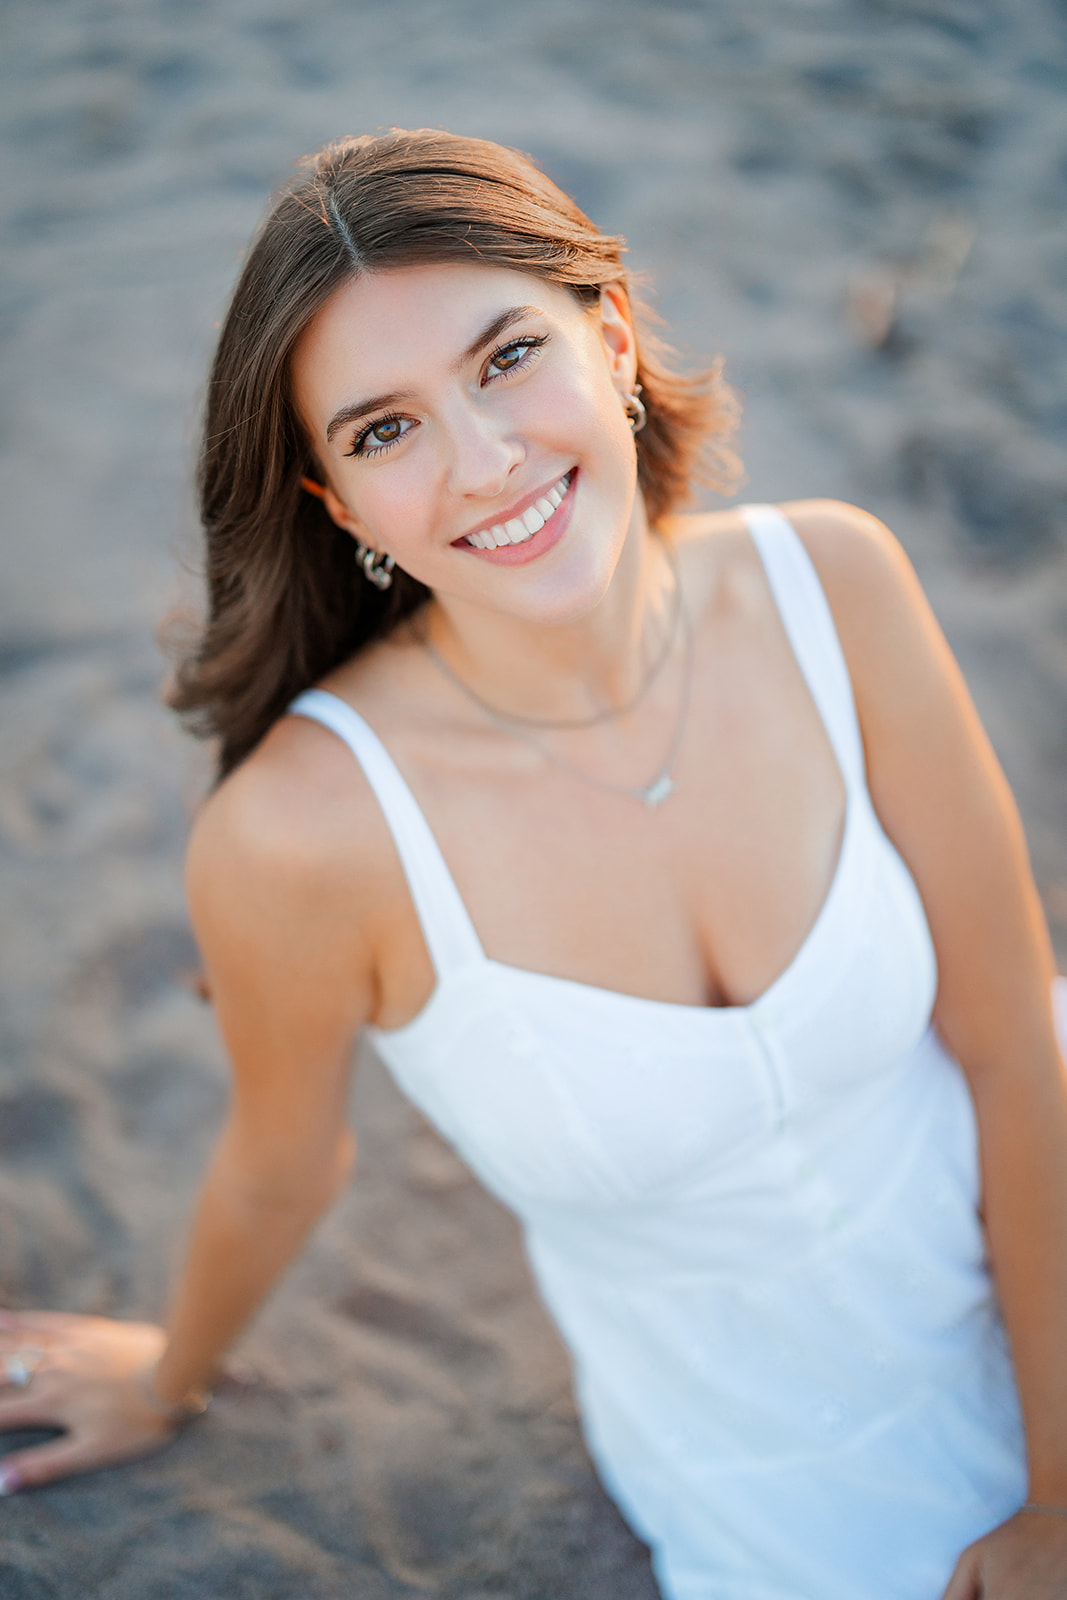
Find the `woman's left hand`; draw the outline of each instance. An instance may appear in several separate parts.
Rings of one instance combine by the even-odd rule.
[[[1067,1517],[1042,1513],[1020,1512],[967,1548],[961,1555],[942,1600],[1067,1600]]]

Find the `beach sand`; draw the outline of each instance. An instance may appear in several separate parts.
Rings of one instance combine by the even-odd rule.
[[[960,659],[1020,802],[1061,965],[1067,965],[1067,545],[1064,537],[1067,278],[1067,20],[1051,2],[724,0],[716,4],[586,0],[497,3],[133,0],[12,0],[4,9],[0,104],[7,161],[0,184],[3,578],[0,587],[0,968],[0,1303],[158,1317],[189,1197],[223,1110],[226,1074],[210,1011],[197,997],[179,873],[189,817],[208,779],[207,760],[160,707],[159,619],[196,590],[195,522],[189,485],[200,391],[215,324],[264,198],[298,156],[328,138],[387,125],[446,126],[528,149],[652,275],[675,343],[695,362],[722,352],[746,400],[747,500],[825,496],[855,501],[886,518],[909,550]],[[580,1443],[565,1356],[532,1290],[516,1228],[368,1059],[352,1097],[362,1150],[359,1174],[239,1347],[245,1366],[201,1422],[158,1458],[2,1502],[0,1592],[5,1600],[152,1600],[652,1599],[648,1560],[600,1489]]]

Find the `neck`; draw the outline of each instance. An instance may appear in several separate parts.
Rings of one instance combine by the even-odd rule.
[[[438,595],[432,602],[424,624],[435,647],[470,689],[503,712],[526,718],[576,721],[625,706],[638,695],[664,645],[676,615],[676,577],[660,536],[650,533],[643,514],[634,514],[614,573],[602,597],[580,619],[551,626]]]

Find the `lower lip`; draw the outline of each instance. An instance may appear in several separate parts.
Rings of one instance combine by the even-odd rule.
[[[472,546],[463,541],[458,541],[455,547],[494,564],[503,565],[522,565],[537,559],[555,546],[564,536],[568,527],[572,509],[578,469],[574,467],[566,494],[550,519],[544,524],[543,528],[519,545],[508,545],[487,549]]]

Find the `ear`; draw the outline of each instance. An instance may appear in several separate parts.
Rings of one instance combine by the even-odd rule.
[[[348,508],[328,483],[323,488],[322,498],[325,509],[337,526],[355,538],[368,542],[366,538],[366,530],[361,522]]]
[[[631,390],[636,379],[637,367],[637,355],[636,340],[629,302],[624,288],[619,284],[605,284],[600,289],[600,326],[612,378],[625,393]]]

